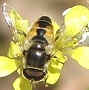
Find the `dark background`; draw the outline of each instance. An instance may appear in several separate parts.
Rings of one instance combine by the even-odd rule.
[[[38,18],[43,15],[47,15],[51,17],[53,19],[60,25],[63,20],[63,19],[62,15],[61,15],[64,10],[75,5],[82,4],[80,5],[84,5],[88,7],[89,7],[89,5],[86,0],[0,0],[0,9],[3,3],[7,3],[8,5],[12,7],[24,18],[29,20],[30,26],[34,23],[37,19]],[[83,68],[75,61],[69,58],[68,57],[68,61],[65,64],[62,70],[61,71],[61,76],[59,80],[55,85],[50,85],[47,89],[46,87],[45,89],[43,84],[39,84],[37,85],[37,89],[34,88],[34,90],[65,90],[89,90],[88,88],[89,86],[89,70],[87,70]],[[0,12],[0,55],[6,55],[9,45],[11,38],[11,32],[9,30],[8,26],[7,26],[2,14],[1,9]],[[18,75],[17,73],[13,73],[12,75],[2,78],[0,78],[0,90],[13,90],[12,84],[14,80],[18,77]]]

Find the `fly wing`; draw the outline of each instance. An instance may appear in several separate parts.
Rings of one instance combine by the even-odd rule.
[[[25,37],[26,33],[27,35],[28,27],[28,20],[24,20],[15,10],[10,7],[5,3],[4,3],[2,7],[2,12],[4,17],[7,24],[10,28],[13,34],[13,39],[14,41],[22,43],[24,41]]]
[[[48,70],[48,78],[46,80],[47,83],[52,84],[56,83],[57,81],[60,77],[60,72],[67,58],[65,58],[67,57],[63,55],[60,49],[59,42],[60,44],[59,38],[61,37],[62,33],[61,28],[56,22],[52,21],[53,28],[53,32],[55,41],[53,44],[53,47],[51,56],[50,63],[47,70]]]
[[[20,56],[21,56],[23,47],[24,41],[25,40],[28,29],[28,20],[24,20],[15,10],[10,7],[5,3],[2,5],[2,12],[6,22],[10,29],[13,35],[12,36],[12,41],[11,41],[9,50],[8,55],[10,58],[14,58]]]
[[[82,60],[83,57],[86,58],[82,55],[79,54],[83,54],[87,52],[86,50],[88,49],[86,47],[82,48],[75,49],[80,46],[79,40],[80,40],[83,33],[85,32],[89,32],[87,28],[86,30],[88,23],[89,25],[89,11],[86,7],[79,5],[73,7],[69,10],[68,11],[64,18],[64,22],[65,28],[62,28],[65,30],[61,30],[61,28],[58,30],[57,30],[55,34],[57,37],[55,37],[55,42],[53,48],[53,52],[52,56],[56,56],[57,59],[58,56],[59,60],[57,60],[62,62],[63,63],[64,63],[66,59],[63,54],[63,56],[61,55],[64,53],[71,55],[71,57],[78,61],[79,63],[80,64],[84,67],[89,68],[87,65],[84,64],[88,62],[88,61],[87,57],[85,61],[83,61],[84,59]],[[63,58],[64,56],[65,60],[63,62],[63,59],[59,59],[62,57]],[[80,49],[84,51],[82,51],[80,53]],[[56,60],[55,58],[55,61],[58,61]],[[82,58],[80,57],[83,56]]]

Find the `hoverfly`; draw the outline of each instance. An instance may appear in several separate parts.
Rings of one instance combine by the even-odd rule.
[[[30,29],[31,30],[27,30],[30,28],[25,29],[28,31],[23,30],[24,28],[24,25],[23,20],[14,10],[4,3],[3,6],[3,14],[6,21],[14,36],[13,37],[13,41],[17,43],[19,43],[19,47],[21,48],[22,52],[23,68],[22,73],[25,78],[29,80],[33,83],[33,82],[37,82],[42,81],[47,79],[47,69],[50,62],[51,57],[52,58],[56,58],[58,59],[58,57],[56,56],[56,52],[57,54],[58,52],[56,49],[54,53],[53,52],[54,48],[55,50],[56,44],[54,47],[54,44],[57,40],[60,34],[60,29],[59,29],[54,32],[53,22],[52,19],[47,16],[43,16],[38,19]],[[23,35],[23,37],[26,38],[22,41],[19,40],[19,35]],[[17,28],[16,25],[18,21],[20,25]],[[12,16],[10,12],[13,12],[14,13]],[[64,63],[60,61],[61,64],[65,64]],[[53,34],[56,33],[57,33],[57,36]],[[21,19],[22,23],[19,22]],[[16,16],[13,15],[15,14]]]

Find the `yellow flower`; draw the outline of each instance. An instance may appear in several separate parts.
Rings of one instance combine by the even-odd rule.
[[[65,30],[62,31],[58,24],[53,21],[52,23],[53,25],[54,31],[53,31],[55,39],[55,43],[53,45],[52,55],[50,61],[49,59],[49,64],[47,68],[47,77],[45,81],[44,82],[48,84],[52,84],[56,83],[60,76],[60,71],[62,68],[64,64],[67,60],[67,56],[65,56],[65,53],[70,55],[70,57],[71,57],[77,61],[81,66],[87,69],[89,69],[89,56],[88,58],[89,51],[89,47],[87,46],[80,46],[80,41],[83,42],[83,39],[81,39],[78,37],[82,37],[83,35],[86,31],[86,26],[88,25],[89,21],[89,11],[86,7],[79,5],[72,7],[67,13],[64,18],[64,20]],[[25,39],[25,36],[22,34],[27,34],[28,24],[28,20],[23,20],[16,11],[12,9],[9,15],[12,21],[12,25],[15,27],[16,31],[13,31],[14,37],[13,35],[13,40],[15,41],[11,41],[9,50],[7,54],[8,55],[7,57],[3,56],[0,56],[0,77],[3,77],[8,75],[12,73],[17,70],[20,76],[21,77],[17,78],[13,84],[14,89],[17,90],[32,90],[32,83],[31,85],[30,81],[23,77],[22,73],[21,72],[23,68],[23,64],[22,57],[23,57],[22,46]],[[4,15],[6,15],[5,11],[3,11],[4,16],[7,21],[8,24],[11,28],[11,25],[8,18]],[[22,33],[20,33],[21,31],[22,29],[24,33]],[[85,41],[87,38],[84,39]],[[19,35],[18,33],[19,32]]]

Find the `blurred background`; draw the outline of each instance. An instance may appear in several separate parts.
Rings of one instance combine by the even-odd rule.
[[[43,15],[46,15],[50,17],[54,20],[60,25],[62,22],[63,21],[62,12],[66,9],[79,4],[89,7],[89,5],[86,0],[0,0],[0,31],[0,55],[6,55],[7,53],[7,52],[11,38],[11,32],[9,30],[8,26],[7,26],[2,14],[2,10],[1,8],[3,3],[6,3],[13,8],[24,18],[29,20],[29,26],[33,25],[33,24],[37,19],[38,18]],[[46,88],[45,89],[44,84],[41,83],[37,84],[36,89],[34,88],[33,90],[64,90],[89,90],[88,88],[89,86],[89,70],[87,70],[83,68],[75,61],[69,58],[68,57],[68,61],[65,64],[62,70],[61,71],[61,76],[58,82],[54,85],[48,85],[50,86]],[[14,90],[12,86],[13,81],[18,77],[18,75],[17,73],[13,73],[12,75],[2,78],[0,78],[0,90]]]

